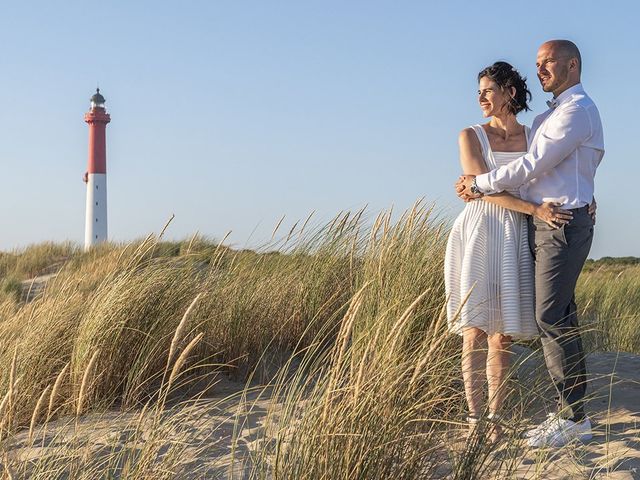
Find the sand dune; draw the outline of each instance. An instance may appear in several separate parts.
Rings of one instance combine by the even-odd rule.
[[[517,478],[554,480],[579,478],[624,480],[640,478],[640,356],[622,353],[595,353],[588,356],[588,366],[592,382],[588,410],[594,422],[594,439],[586,444],[578,444],[555,450],[526,450],[520,445],[502,445],[495,455],[507,453],[520,457]],[[251,456],[262,436],[262,429],[267,415],[277,410],[264,391],[254,390],[249,392],[240,400],[239,394],[245,386],[221,377],[214,387],[215,394],[201,401],[196,410],[191,410],[187,422],[181,419],[173,428],[180,428],[189,433],[190,444],[183,453],[182,462],[186,472],[179,478],[231,478],[249,478],[252,463]],[[102,414],[92,414],[82,417],[76,425],[72,419],[59,419],[36,432],[36,441],[32,446],[27,440],[27,431],[18,435],[11,455],[24,461],[37,461],[58,455],[71,445],[96,461],[116,451],[129,452],[123,458],[136,458],[132,453],[145,448],[144,443],[152,441],[147,434],[152,430],[147,420],[140,422],[140,411],[108,411]],[[541,357],[527,349],[516,347],[517,354],[524,360],[517,374],[525,382],[537,380],[545,374]],[[533,415],[539,420],[544,414],[542,410]],[[135,435],[138,426],[143,433]],[[443,478],[448,476],[443,470]]]
[[[534,450],[526,452],[519,469],[519,478],[539,478],[551,480],[587,478],[591,479],[602,478],[624,480],[640,478],[640,356],[625,353],[609,352],[599,352],[588,355],[587,364],[591,382],[588,393],[589,399],[587,410],[593,423],[593,439],[585,444],[570,445],[560,450]],[[546,376],[541,357],[537,355],[522,364],[520,375],[527,375],[534,371],[541,375]],[[531,352],[521,348],[519,353],[526,356]],[[536,419],[541,420],[541,415],[537,414]],[[545,469],[539,469],[544,463]],[[548,397],[553,396],[550,391]]]

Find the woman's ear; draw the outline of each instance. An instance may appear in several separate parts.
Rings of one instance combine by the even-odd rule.
[[[512,99],[515,99],[517,91],[515,87],[513,86],[511,86],[509,92]]]

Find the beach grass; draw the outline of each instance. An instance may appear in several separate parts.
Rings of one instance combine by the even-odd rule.
[[[513,447],[497,456],[482,433],[465,441],[464,394],[461,380],[459,337],[447,333],[442,268],[448,224],[429,206],[419,203],[399,216],[385,210],[374,218],[362,211],[342,213],[319,227],[305,222],[287,232],[274,231],[273,240],[255,251],[234,249],[196,235],[182,242],[166,242],[155,235],[127,245],[105,244],[86,253],[71,244],[46,244],[0,255],[0,281],[7,282],[0,295],[0,390],[3,396],[0,408],[0,460],[8,478],[248,478],[318,479],[459,478],[510,478],[518,470],[522,455],[521,424],[545,388],[511,377],[509,442]],[[591,269],[580,280],[578,300],[590,329],[605,335],[587,335],[590,348],[640,351],[640,337],[631,335],[632,323],[638,324],[638,267]],[[54,273],[41,293],[28,302],[15,293],[18,284],[34,276]],[[103,418],[122,425],[122,434],[96,445],[86,439]],[[244,445],[241,435],[257,409],[261,409],[260,426]],[[215,394],[228,379],[245,386],[221,398]],[[59,445],[51,455],[37,455],[45,445]]]

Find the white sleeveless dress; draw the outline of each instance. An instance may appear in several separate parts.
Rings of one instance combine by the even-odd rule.
[[[462,213],[456,218],[448,239],[445,261],[445,282],[448,299],[447,309],[449,330],[460,335],[466,327],[476,327],[491,335],[497,333],[511,336],[516,339],[529,339],[538,335],[534,312],[534,264],[529,246],[526,215],[480,200],[475,200],[467,203]],[[493,170],[521,156],[526,152],[492,152],[485,130],[479,125],[474,124],[473,128],[481,143],[485,162],[489,170]],[[519,196],[518,190],[508,190],[512,195]],[[529,129],[525,127],[528,142]],[[467,301],[461,304],[469,294]]]

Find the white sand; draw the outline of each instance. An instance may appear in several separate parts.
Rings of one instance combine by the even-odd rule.
[[[516,478],[553,480],[578,479],[602,479],[623,480],[640,479],[640,356],[622,353],[594,353],[587,358],[590,380],[588,410],[594,425],[594,437],[590,442],[553,450],[525,449],[524,442],[503,446],[496,454],[520,459]],[[245,385],[221,378],[213,390],[215,394],[198,405],[197,415],[190,411],[189,421],[181,421],[178,429],[188,436],[189,444],[183,458],[184,466],[194,474],[180,478],[202,478],[201,471],[207,471],[207,478],[228,478],[233,468],[236,478],[246,477],[250,467],[249,459],[261,435],[266,416],[274,407],[264,395],[251,391],[241,403],[238,396]],[[61,419],[49,423],[44,433],[41,427],[36,433],[37,440],[32,444],[27,441],[27,431],[18,435],[11,452],[12,460],[37,461],[58,455],[71,447],[93,459],[100,459],[115,452],[135,452],[141,450],[140,440],[150,443],[145,427],[136,442],[134,432],[140,412],[110,411],[104,414],[91,414],[80,419],[76,428],[73,419]],[[517,374],[521,385],[541,384],[550,387],[550,382],[540,354],[533,354],[530,350],[516,346],[514,350],[522,361]],[[28,301],[39,295],[52,275],[46,275],[23,283],[24,295]],[[543,399],[532,404],[527,415],[540,422],[544,417]],[[545,398],[554,396],[549,388]],[[176,427],[167,437],[175,434]]]
[[[604,478],[615,480],[628,480],[640,478],[640,356],[624,353],[595,353],[588,356],[587,363],[590,381],[588,396],[587,411],[593,423],[593,439],[585,444],[570,445],[562,449],[548,450],[532,449],[526,453],[519,469],[519,478],[538,478],[548,480],[580,479],[585,478],[589,479]],[[534,365],[537,372],[547,377],[539,355],[526,362],[519,372],[528,372]],[[539,469],[541,464],[545,465],[544,470]],[[543,420],[542,416],[538,415],[537,420]]]

